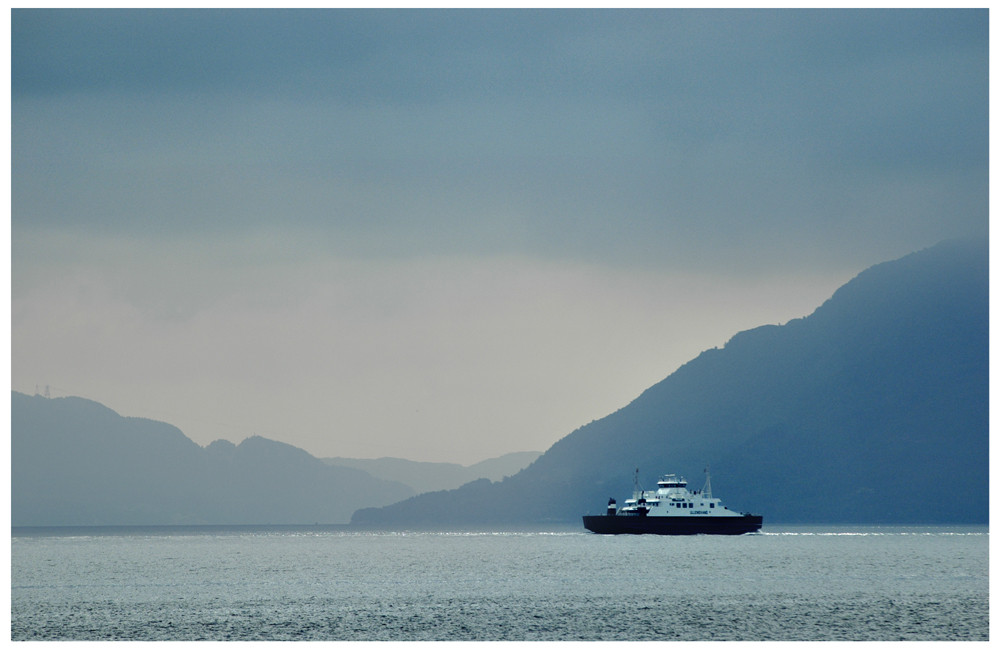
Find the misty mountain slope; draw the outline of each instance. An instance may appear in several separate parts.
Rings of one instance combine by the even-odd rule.
[[[156,514],[180,514],[197,497],[193,492],[200,469],[200,448],[174,427],[159,422],[123,417],[102,405],[79,398],[47,399],[15,393],[12,397],[11,422],[11,503],[13,523],[90,523],[147,522]]]
[[[986,241],[954,241],[867,269],[841,288],[812,314],[780,326],[764,326],[737,334],[722,348],[705,351],[623,408],[564,437],[524,471],[500,483],[476,482],[455,491],[423,495],[383,508],[358,511],[351,522],[370,525],[511,522],[577,522],[581,514],[599,512],[610,495],[621,500],[631,493],[633,471],[638,466],[643,486],[652,488],[659,473],[682,472],[698,488],[706,462],[712,466],[714,493],[736,509],[763,512],[766,522],[986,522],[988,511],[988,257]]]
[[[456,488],[468,482],[481,478],[497,481],[514,474],[526,467],[540,456],[541,452],[516,452],[489,459],[467,466],[451,463],[418,462],[397,458],[387,457],[372,459],[340,458],[323,458],[324,462],[334,465],[360,469],[377,478],[400,482],[412,488],[415,493],[421,493]]]
[[[523,451],[511,453],[479,462],[466,467],[469,471],[473,479],[485,478],[494,481],[502,480],[504,477],[513,475],[533,463],[543,453],[535,451]]]
[[[149,420],[123,417],[98,403],[78,398],[49,399],[12,392],[11,417],[11,512],[13,525],[32,525],[342,523],[360,506],[386,504],[413,494],[405,485],[376,479],[357,469],[329,466],[298,448],[254,436],[236,446],[221,439],[202,449],[171,425]]]

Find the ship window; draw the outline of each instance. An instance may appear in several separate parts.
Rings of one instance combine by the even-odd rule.
[[[715,506],[715,504],[714,503],[710,503],[710,508],[714,508]]]

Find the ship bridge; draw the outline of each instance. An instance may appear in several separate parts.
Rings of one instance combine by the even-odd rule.
[[[660,478],[657,483],[657,486],[662,489],[680,488],[682,489],[687,486],[687,482],[683,477],[679,478],[673,474],[668,474]]]

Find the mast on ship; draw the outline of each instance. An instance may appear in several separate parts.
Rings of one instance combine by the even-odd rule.
[[[639,483],[639,470],[637,466],[635,471],[634,482],[634,494],[636,501],[637,514],[640,516],[644,516],[648,513],[648,509],[646,506],[646,499],[645,494],[642,490]]]
[[[705,468],[706,480],[702,492],[706,498],[711,499],[712,497],[710,478],[709,466],[707,464]]]

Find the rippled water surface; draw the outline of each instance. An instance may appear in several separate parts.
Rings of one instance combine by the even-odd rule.
[[[903,640],[988,640],[988,529],[961,527],[771,527],[759,534],[738,536],[601,536],[578,530],[535,532],[361,532],[339,527],[281,528],[13,529],[11,549],[11,633],[13,640]]]

